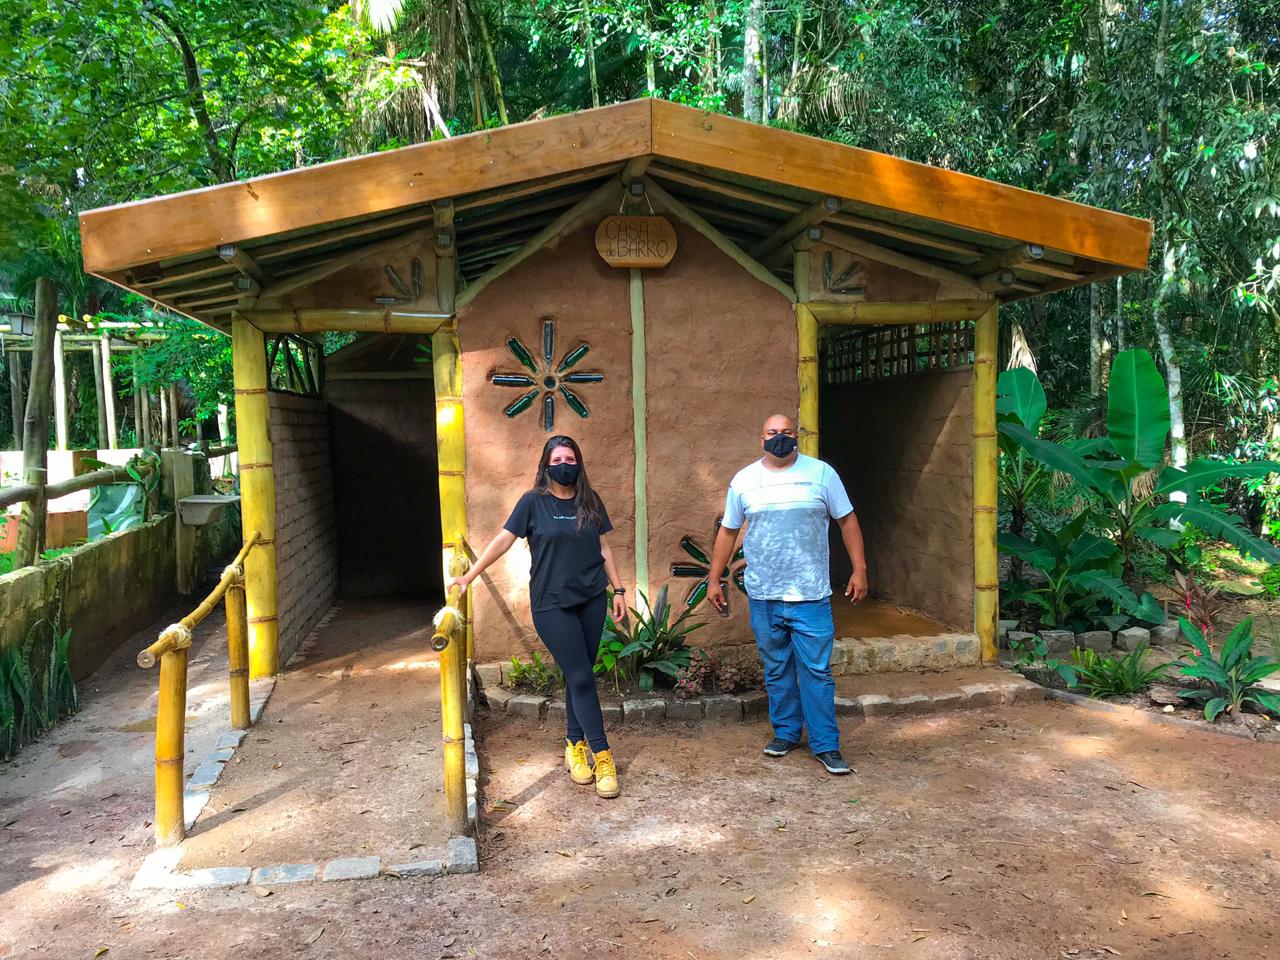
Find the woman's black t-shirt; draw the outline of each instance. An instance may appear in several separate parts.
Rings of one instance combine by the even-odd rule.
[[[530,585],[531,610],[536,611],[577,606],[600,595],[608,583],[601,552],[600,536],[614,529],[603,506],[600,526],[590,523],[578,530],[576,498],[561,499],[549,493],[542,494],[530,490],[520,498],[503,528],[514,535],[528,539],[532,557]]]

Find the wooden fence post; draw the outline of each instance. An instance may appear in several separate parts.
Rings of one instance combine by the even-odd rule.
[[[115,390],[111,359],[111,343],[109,331],[103,331],[101,338],[101,352],[104,407],[104,417],[108,449],[114,449],[118,448],[118,436],[115,405]]]
[[[53,280],[42,277],[37,279],[35,291],[35,325],[32,346],[31,370],[23,428],[24,476],[28,482],[37,484],[41,490],[34,502],[24,503],[21,509],[18,540],[14,558],[14,569],[34,564],[44,550],[46,515],[43,486],[46,479],[54,337],[58,322],[57,299],[58,289]]]
[[[9,351],[8,356],[8,366],[10,382],[11,407],[13,430],[14,450],[24,449],[22,431],[25,406],[25,395],[22,358],[22,354],[16,351]]]
[[[53,356],[53,383],[57,450],[67,450],[69,446],[67,396],[67,389],[65,371],[65,357],[62,333],[55,330],[55,338]]]

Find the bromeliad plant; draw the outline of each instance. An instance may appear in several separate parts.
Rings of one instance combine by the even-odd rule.
[[[1258,686],[1260,681],[1280,670],[1280,662],[1268,656],[1251,656],[1253,618],[1246,618],[1234,628],[1223,643],[1221,653],[1216,656],[1202,632],[1184,617],[1179,622],[1183,633],[1191,645],[1190,663],[1179,662],[1182,675],[1199,679],[1205,685],[1201,688],[1180,693],[1183,698],[1204,702],[1204,717],[1211,722],[1224,712],[1238,714],[1244,704],[1251,703],[1263,712],[1280,716],[1280,695]]]
[[[1130,349],[1116,355],[1109,382],[1106,437],[1059,444],[1036,435],[1041,398],[1021,373],[1017,389],[1009,380],[1000,407],[999,433],[1048,468],[1074,477],[1089,498],[1085,525],[1102,533],[1118,553],[1120,579],[1128,585],[1134,582],[1134,558],[1141,544],[1148,543],[1168,554],[1181,540],[1177,525],[1190,524],[1266,562],[1280,562],[1280,549],[1252,535],[1237,517],[1201,498],[1199,492],[1225,478],[1261,477],[1280,470],[1280,464],[1269,461],[1240,462],[1197,458],[1185,467],[1162,466],[1171,425],[1166,386],[1148,352]],[[1024,555],[1038,546],[1012,533],[1001,536],[1001,546],[1009,553]],[[1115,602],[1114,573],[1090,577],[1097,588]],[[1091,543],[1088,553],[1103,549]]]
[[[1099,699],[1120,696],[1127,696],[1144,691],[1168,672],[1172,664],[1162,663],[1149,667],[1144,665],[1149,646],[1143,642],[1134,650],[1119,658],[1101,655],[1090,649],[1077,649],[1073,655],[1074,666],[1077,677],[1076,686],[1084,689],[1090,697]]]
[[[634,680],[641,691],[652,691],[656,674],[663,674],[675,679],[681,671],[689,666],[692,651],[687,644],[688,635],[705,624],[691,621],[692,608],[686,608],[672,621],[667,585],[663,585],[651,606],[644,594],[640,594],[644,606],[650,610],[647,614],[633,608],[627,621],[620,625],[609,619],[606,624],[604,643],[608,652],[601,660],[609,670],[615,671],[615,686],[619,675]],[[607,666],[611,657],[614,666]]]

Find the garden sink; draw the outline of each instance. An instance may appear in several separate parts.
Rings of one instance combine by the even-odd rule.
[[[181,498],[177,503],[180,522],[188,526],[202,526],[216,522],[221,516],[225,507],[231,504],[236,504],[241,500],[239,495],[208,494],[204,495],[193,495]]]

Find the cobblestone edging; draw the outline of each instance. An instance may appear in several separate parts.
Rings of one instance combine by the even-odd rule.
[[[478,873],[478,851],[474,837],[477,821],[477,795],[479,766],[471,722],[476,700],[474,679],[467,685],[466,722],[464,726],[467,803],[466,835],[450,837],[439,857],[386,865],[376,856],[341,857],[325,862],[203,868],[183,872],[178,869],[184,851],[182,846],[157,849],[147,856],[131,884],[134,890],[162,889],[169,890],[241,886],[249,883],[265,886],[305,882],[369,879],[384,875],[397,878]],[[213,750],[191,775],[184,790],[184,829],[190,831],[209,800],[210,792],[249,731],[230,731],[220,736]],[[251,722],[257,723],[274,688],[275,678],[251,684]],[[468,677],[474,677],[474,671],[468,669]]]
[[[1247,730],[1215,724],[1203,723],[1187,718],[1149,711],[1127,704],[1111,703],[1068,691],[1046,687],[1045,694],[1046,698],[1100,712],[1116,713],[1138,721],[1177,727],[1184,729],[1247,740],[1280,743],[1280,732],[1264,731],[1256,736]]]
[[[994,670],[991,681],[961,684],[956,689],[891,697],[880,694],[865,694],[854,697],[835,697],[836,711],[839,716],[874,717],[901,715],[920,715],[951,710],[1044,700],[1045,689],[1030,680],[1004,670]],[[610,725],[656,722],[661,720],[750,722],[768,720],[767,697],[762,690],[742,694],[705,696],[684,701],[655,698],[635,698],[616,703],[602,703],[604,718]],[[491,709],[534,720],[563,720],[565,701],[539,695],[519,694],[500,686],[486,686],[480,691]]]

